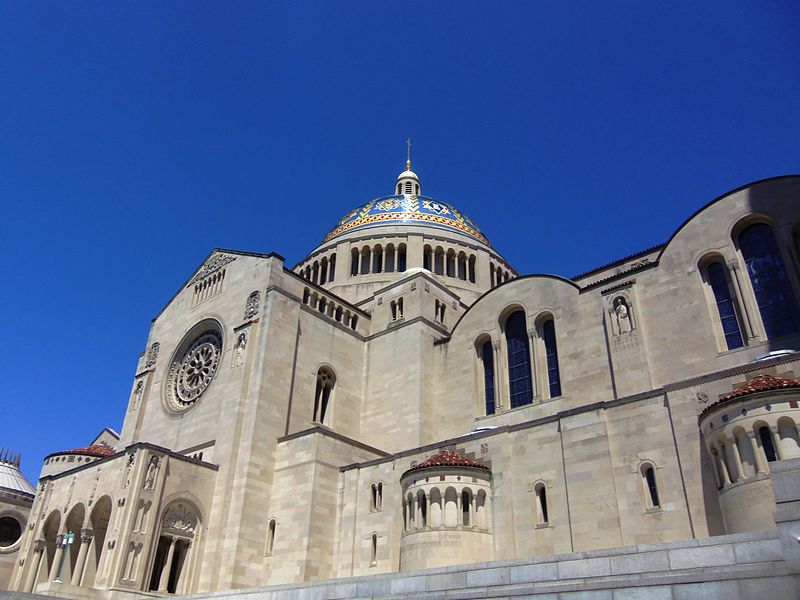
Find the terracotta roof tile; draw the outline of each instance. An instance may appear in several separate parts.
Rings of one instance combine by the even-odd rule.
[[[99,457],[105,457],[113,455],[116,452],[111,448],[104,444],[98,444],[80,448],[74,449],[61,452],[60,454],[77,454],[94,456]]]
[[[428,468],[441,467],[461,467],[478,468],[488,470],[490,468],[481,463],[471,459],[457,452],[449,450],[445,450],[429,458],[408,470],[406,473]]]
[[[701,418],[707,413],[714,408],[729,401],[751,394],[762,392],[785,389],[800,388],[800,379],[791,379],[765,374],[759,374],[741,385],[735,390],[723,396],[716,402],[707,406],[700,414],[698,418]]]

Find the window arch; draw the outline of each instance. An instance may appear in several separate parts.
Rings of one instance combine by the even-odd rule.
[[[768,462],[774,462],[778,460],[778,456],[775,447],[771,430],[769,426],[763,424],[758,427],[757,431],[765,457]]]
[[[332,371],[326,367],[322,367],[317,371],[314,411],[314,415],[313,420],[323,424],[327,415],[331,394],[336,382],[336,378]]]
[[[548,318],[541,323],[541,335],[544,343],[545,351],[545,358],[547,370],[547,380],[550,399],[562,395],[556,337],[554,321],[552,318]]]
[[[641,465],[640,470],[644,490],[645,500],[645,505],[647,509],[655,509],[661,507],[656,479],[655,466],[651,462],[646,462]]]
[[[407,256],[407,250],[405,244],[402,243],[398,245],[397,254],[397,265],[396,272],[406,272]]]
[[[727,270],[722,260],[715,260],[708,264],[705,270],[706,279],[711,289],[716,306],[722,332],[725,339],[727,349],[730,350],[744,346],[736,308],[731,291]]]
[[[744,228],[739,237],[739,245],[748,273],[767,338],[771,339],[795,333],[800,329],[800,317],[794,292],[771,226],[764,223],[756,223]]]
[[[359,274],[359,264],[360,258],[358,249],[351,249],[351,276],[355,276]]]
[[[509,406],[513,408],[531,403],[533,398],[531,372],[531,361],[525,315],[522,310],[517,310],[507,317],[505,324],[505,331],[507,347],[509,390]]]
[[[468,527],[473,525],[472,518],[472,494],[470,489],[464,489],[461,494],[461,526]]]
[[[490,415],[494,414],[496,410],[495,395],[495,374],[493,344],[490,339],[486,339],[478,344],[478,351],[482,369],[482,379],[485,414]]]
[[[371,533],[371,553],[370,566],[377,566],[377,542],[378,538],[377,533]]]

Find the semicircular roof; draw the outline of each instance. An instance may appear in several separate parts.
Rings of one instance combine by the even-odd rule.
[[[430,197],[421,196],[389,195],[374,199],[350,212],[342,218],[333,230],[324,237],[323,243],[342,235],[363,228],[387,225],[409,224],[427,226],[463,234],[491,247],[489,242],[472,220],[453,206]]]

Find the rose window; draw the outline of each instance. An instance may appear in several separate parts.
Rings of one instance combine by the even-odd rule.
[[[168,400],[170,407],[174,410],[183,410],[192,405],[204,392],[212,380],[218,368],[222,351],[222,342],[220,334],[215,331],[205,331],[191,343],[184,353],[176,356],[171,365],[168,384]]]

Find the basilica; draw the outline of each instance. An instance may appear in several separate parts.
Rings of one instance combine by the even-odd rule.
[[[777,177],[742,186],[701,206],[666,242],[573,277],[521,274],[495,249],[478,224],[452,204],[427,195],[410,161],[383,194],[348,212],[296,266],[287,265],[281,255],[215,248],[186,278],[150,324],[147,344],[137,359],[121,433],[109,429],[69,450],[53,448],[24,510],[13,512],[18,526],[2,536],[0,555],[14,557],[5,574],[7,589],[72,598],[136,598],[145,595],[195,594],[488,563],[631,548],[777,530],[781,518],[772,473],[800,456],[800,176]],[[0,497],[0,517],[9,513]],[[674,560],[661,571],[680,568]]]

